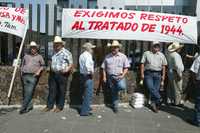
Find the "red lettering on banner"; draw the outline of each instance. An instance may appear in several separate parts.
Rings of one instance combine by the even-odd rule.
[[[80,10],[76,10],[75,14],[74,12],[74,17],[80,17],[81,15],[81,11]]]
[[[123,22],[120,22],[116,29],[116,30],[120,30],[123,31]]]
[[[136,23],[134,23],[131,28],[132,31],[136,31],[138,29],[139,25]]]
[[[128,22],[126,24],[125,22],[124,29],[125,31],[130,29],[132,24]]]
[[[89,11],[84,11],[84,13],[82,17],[90,17],[89,13],[91,12]]]
[[[160,21],[164,22],[165,20],[165,22],[174,23],[181,23],[179,22],[186,24],[188,22],[188,18],[184,17],[186,18],[184,18],[180,16],[174,16],[164,15],[160,15],[149,13],[150,14],[146,13],[141,13],[140,18],[140,20],[145,20],[156,21]]]
[[[147,14],[146,13],[142,13],[140,17],[140,20],[146,20]]]
[[[109,28],[109,22],[107,20],[105,23],[104,21],[103,27],[102,25],[101,30],[108,30]]]
[[[188,19],[187,18],[183,18],[183,22],[185,25],[188,21]]]
[[[102,27],[103,23],[102,21],[97,21],[95,26],[94,29],[95,30],[101,30],[101,25]]]
[[[23,8],[16,8],[15,11],[21,13],[21,14],[25,14],[26,10]]]
[[[103,11],[101,11],[97,13],[96,16],[99,17],[103,17],[104,14]]]
[[[128,19],[133,19],[135,15],[135,13],[131,12],[130,14],[129,12],[129,16]]]
[[[122,22],[118,22],[112,21],[113,22],[105,21],[106,22],[100,21],[90,21],[88,22],[89,26],[88,30],[116,30],[125,31],[129,30],[136,31],[138,29],[139,25],[136,23],[124,22],[126,23]]]
[[[15,19],[15,21],[20,23],[25,24],[25,21],[23,17],[21,16],[17,16]]]
[[[87,22],[89,23],[89,30],[92,30],[95,23],[95,21],[91,21]]]
[[[161,25],[161,33],[164,34],[171,34],[169,33],[174,34],[178,33],[178,35],[183,35],[183,31],[181,26],[177,27],[179,28],[175,27],[175,25],[171,26],[167,25]]]
[[[76,21],[72,27],[72,30],[85,30],[85,28],[83,26],[83,21],[78,22],[80,21]]]
[[[127,19],[128,13],[127,12],[123,12],[122,14],[121,12],[121,18],[125,19],[126,17]]]
[[[120,12],[111,12],[110,11],[109,18],[118,18],[120,14]]]
[[[109,23],[113,26],[111,26],[111,30],[113,30],[116,24],[118,24],[118,22],[111,22]]]
[[[10,18],[10,16],[9,12],[0,12],[0,17],[5,18]]]
[[[147,31],[148,32],[155,32],[156,24],[142,24],[141,32],[142,31],[143,32]]]

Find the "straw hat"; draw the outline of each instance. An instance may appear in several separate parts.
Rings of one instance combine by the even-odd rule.
[[[34,47],[39,48],[39,45],[35,44],[37,43],[33,41],[32,40],[28,46],[30,49],[30,47]]]
[[[117,40],[113,40],[112,44],[110,43],[107,44],[108,47],[121,47],[122,46]]]
[[[91,44],[90,42],[87,42],[81,47],[91,49],[96,47],[96,46]]]
[[[64,45],[65,44],[61,37],[59,36],[55,36],[54,41],[53,43],[56,44],[60,43],[60,44]]]
[[[177,42],[173,42],[168,48],[169,53],[170,52],[173,52],[185,46],[183,45],[181,45]]]

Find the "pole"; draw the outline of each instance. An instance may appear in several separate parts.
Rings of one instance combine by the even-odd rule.
[[[7,97],[8,99],[8,104],[7,102],[8,106],[10,104],[10,100],[12,91],[15,78],[18,66],[16,65],[15,65],[12,78],[9,89]],[[25,30],[22,40],[18,54],[17,59],[17,63],[18,63],[20,58],[24,43],[27,31],[28,27],[28,22],[25,27]]]

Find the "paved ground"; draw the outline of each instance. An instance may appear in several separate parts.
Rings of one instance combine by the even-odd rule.
[[[151,112],[148,108],[138,109],[134,109],[128,106],[121,106],[119,114],[113,114],[110,108],[104,107],[97,107],[94,116],[90,117],[81,117],[77,114],[76,110],[69,108],[64,109],[64,111],[60,113],[52,113],[54,112],[43,113],[40,108],[35,109],[29,113],[24,115],[19,115],[17,109],[0,109],[0,133],[200,133],[200,128],[195,127],[185,122],[185,119],[191,118],[193,112],[192,107],[179,108],[169,107],[162,107],[162,111],[157,114]]]

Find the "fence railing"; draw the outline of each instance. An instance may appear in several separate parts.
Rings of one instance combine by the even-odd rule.
[[[52,42],[55,35],[59,35],[61,34],[58,30],[61,25],[61,21],[59,17],[60,6],[56,5],[52,6],[54,7],[53,9],[47,4],[46,3],[45,10],[45,16],[42,16],[43,17],[45,17],[45,21],[43,25],[41,25],[41,8],[39,4],[37,6],[37,19],[33,21],[33,5],[30,4],[28,7],[29,11],[29,27],[25,41],[25,45],[22,56],[26,51],[26,44],[27,44],[31,41],[36,41],[40,46],[40,52],[43,56],[47,66],[48,64],[48,60],[51,56],[52,52]],[[95,53],[96,66],[99,66],[103,60],[104,57],[108,50],[105,45],[112,40],[89,39],[77,39],[69,38],[63,40],[67,43],[65,47],[71,51],[72,53],[75,65],[78,66],[78,58],[81,53],[82,49],[81,47],[84,43],[89,41],[98,47]],[[8,35],[4,33],[0,33],[0,60],[1,64],[9,65],[12,64],[12,60],[16,57],[17,51],[18,46],[21,39],[13,35]],[[128,56],[132,55],[133,56],[137,56],[141,57],[143,52],[150,49],[152,43],[146,41],[125,40],[121,41],[119,41],[123,44],[122,51]],[[194,52],[194,46],[190,44],[190,45],[186,46],[186,51],[189,51],[192,55]],[[161,48],[162,46],[162,50],[165,54],[167,47],[166,43],[162,43]],[[53,26],[53,34],[49,34],[49,25]],[[53,18],[54,22],[49,22],[51,16],[52,18],[52,13],[51,15],[52,9],[54,13]],[[34,31],[33,27],[33,23],[37,23],[37,27],[35,31]],[[40,32],[42,27],[40,26],[44,26],[45,31],[44,33]],[[16,7],[15,3],[12,3],[12,7]],[[71,5],[70,8],[74,8],[74,5]],[[24,4],[21,4],[21,7],[24,7]],[[82,8],[81,4],[78,8]],[[6,6],[5,2],[3,6]],[[98,9],[98,6],[94,7]],[[13,41],[8,41],[8,40],[12,40]],[[142,36],[141,39],[142,40]]]

